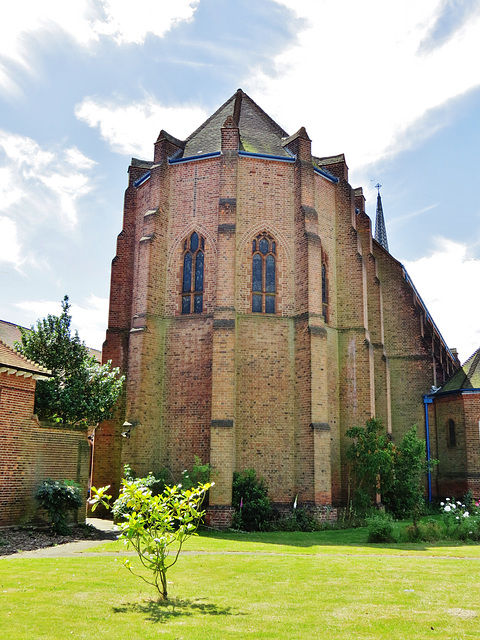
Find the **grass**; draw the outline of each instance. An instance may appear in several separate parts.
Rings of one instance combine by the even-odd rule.
[[[182,639],[186,640],[313,639],[413,639],[436,638],[454,640],[480,638],[480,587],[476,579],[480,568],[480,545],[366,545],[366,529],[308,533],[204,534],[189,541],[184,554],[169,574],[171,603],[157,603],[154,591],[122,567],[123,547],[118,543],[110,543],[96,549],[110,554],[85,557],[51,559],[12,557],[0,560],[0,625],[2,640],[64,640],[68,638],[116,640]]]

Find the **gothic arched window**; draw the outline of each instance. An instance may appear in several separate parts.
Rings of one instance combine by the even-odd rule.
[[[205,243],[204,238],[193,232],[190,237],[184,241],[183,266],[182,291],[182,314],[202,313],[203,309],[204,273],[204,253]]]
[[[327,322],[328,314],[328,291],[327,272],[327,268],[325,263],[323,261],[321,270],[322,286],[322,314],[325,322]]]
[[[276,244],[272,237],[265,233],[261,233],[253,240],[252,249],[252,312],[257,313],[275,313],[276,309],[276,304],[275,300],[276,294]]]
[[[449,419],[447,423],[447,438],[448,446],[451,447],[455,447],[456,445],[456,432],[455,423],[453,419]]]

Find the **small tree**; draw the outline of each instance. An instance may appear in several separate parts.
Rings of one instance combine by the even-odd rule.
[[[353,479],[356,487],[354,498],[366,511],[375,503],[375,494],[380,494],[384,505],[389,512],[398,517],[413,516],[417,521],[424,503],[425,473],[437,463],[434,459],[427,464],[425,454],[425,441],[417,437],[417,430],[415,426],[406,433],[399,444],[395,446],[384,430],[380,421],[375,419],[369,419],[366,424],[365,428],[355,427],[348,430],[345,434],[355,440],[346,451],[347,457],[351,462]]]
[[[156,588],[162,600],[168,600],[167,583],[167,571],[177,562],[184,543],[190,536],[195,535],[198,526],[205,512],[200,509],[206,492],[212,485],[208,483],[192,489],[182,490],[180,485],[165,488],[162,494],[153,495],[151,489],[128,479],[123,479],[119,498],[123,501],[128,509],[123,516],[125,520],[118,525],[121,533],[118,537],[128,546],[132,545],[142,564],[151,574],[153,578],[149,579],[135,572],[129,560],[124,559],[124,566],[135,575]],[[111,496],[107,495],[108,486],[97,490],[92,486],[92,497],[89,501],[93,512],[97,505],[101,504],[108,509],[110,505]]]
[[[77,332],[72,336],[71,326],[70,305],[66,295],[62,302],[62,312],[60,316],[48,315],[45,319],[37,321],[37,325],[29,330],[21,329],[22,342],[14,344],[18,351],[28,358],[48,368],[52,373],[52,378],[36,382],[35,410],[40,419],[58,422],[67,422],[76,423],[84,420],[87,424],[94,424],[110,417],[114,406],[121,392],[124,379],[118,368],[112,368],[111,363],[100,365],[93,356],[89,355],[88,349],[80,339]]]
[[[415,524],[424,507],[425,481],[426,473],[437,464],[436,460],[426,461],[426,441],[417,437],[417,427],[413,426],[404,436],[398,446],[395,447],[394,468],[394,480],[390,489],[385,493],[384,502],[389,511],[398,517],[413,516]]]
[[[372,418],[366,422],[365,428],[359,427],[353,427],[346,431],[346,435],[355,441],[346,449],[346,457],[351,463],[351,467],[355,489],[354,501],[360,502],[364,510],[375,504],[377,494],[382,495],[392,487],[393,480],[394,458],[394,446],[379,420]]]

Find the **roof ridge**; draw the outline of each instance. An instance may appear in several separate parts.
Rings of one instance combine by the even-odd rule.
[[[471,355],[472,362],[466,375],[467,380],[471,380],[471,379],[475,373],[477,368],[480,363],[480,347],[479,349],[478,349]]]
[[[192,133],[185,139],[185,146],[191,140],[202,130],[216,117],[218,113],[222,110],[231,102],[235,99],[238,92],[237,92],[227,100],[209,117]],[[237,91],[241,91],[240,89]]]

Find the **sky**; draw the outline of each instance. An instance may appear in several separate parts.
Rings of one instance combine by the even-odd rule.
[[[124,191],[131,157],[153,160],[153,145],[161,128],[183,140],[240,87],[291,135],[305,125],[317,157],[345,153],[351,186],[363,186],[367,212],[375,220],[376,184],[380,183],[390,253],[405,266],[449,347],[457,348],[462,363],[480,346],[480,205],[478,195],[480,159],[480,3],[476,0],[209,0],[143,0],[138,4],[123,0],[28,0],[10,4],[0,23],[0,319],[29,327],[49,313],[58,314],[65,293],[71,298],[72,324],[89,347],[101,348],[107,324],[110,268],[122,222]]]

